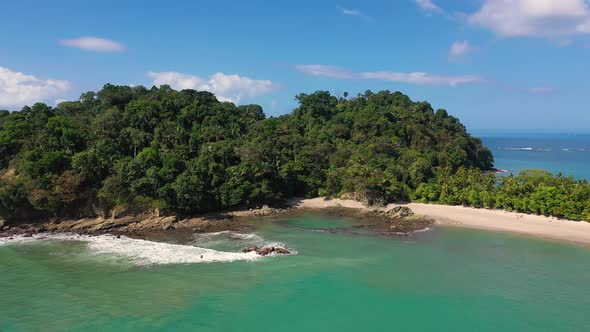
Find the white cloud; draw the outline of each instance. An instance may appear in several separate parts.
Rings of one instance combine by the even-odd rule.
[[[557,89],[549,87],[534,87],[527,89],[528,90],[526,91],[532,94],[547,94],[557,92]]]
[[[467,41],[465,40],[463,41],[455,41],[451,46],[449,50],[449,56],[452,57],[460,57],[474,50],[473,46]]]
[[[10,108],[21,107],[27,104],[32,104],[36,102],[46,101],[50,98],[55,99],[55,97],[62,97],[65,92],[70,88],[69,82],[64,80],[43,80],[31,75],[12,71],[8,68],[0,67],[0,107],[8,107]]]
[[[439,6],[432,2],[432,0],[415,0],[418,6],[424,10],[428,12],[438,13],[442,13],[444,12]]]
[[[60,44],[65,46],[83,49],[86,50],[100,52],[120,52],[125,50],[124,46],[117,42],[112,40],[94,37],[82,37],[74,39],[65,39],[60,41]]]
[[[176,72],[150,72],[146,75],[153,79],[153,85],[169,85],[176,90],[191,89],[202,91],[208,91],[214,93],[220,101],[230,101],[238,104],[243,97],[253,97],[267,93],[277,88],[276,84],[269,80],[257,80],[237,75],[229,75],[222,73],[216,73],[206,79],[193,75]]]
[[[485,0],[481,8],[467,18],[470,23],[484,27],[503,37],[516,37],[523,36],[557,38],[570,35],[590,33],[590,9],[586,0]]]
[[[359,78],[358,74],[342,68],[328,65],[313,64],[311,65],[296,65],[295,68],[299,71],[312,76],[321,77],[325,77],[343,79],[350,79]]]
[[[363,16],[363,15],[360,11],[352,9],[340,8],[342,14],[352,16]]]
[[[383,71],[371,72],[355,72],[342,68],[326,65],[314,64],[316,65],[297,65],[296,69],[301,72],[312,76],[321,77],[325,77],[341,79],[371,79],[388,81],[421,85],[430,85],[455,86],[471,83],[483,82],[484,80],[478,76],[468,75],[458,76],[436,75],[423,72],[412,72],[408,73]]]

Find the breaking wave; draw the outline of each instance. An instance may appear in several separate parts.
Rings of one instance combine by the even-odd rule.
[[[202,233],[198,233],[193,236],[193,240],[189,244],[194,246],[210,248],[225,251],[238,251],[244,248],[255,247],[275,247],[286,248],[286,244],[279,242],[266,240],[262,237],[254,233],[242,233],[231,231],[220,231],[222,232]],[[296,254],[297,252],[291,249],[290,248],[291,254]]]
[[[498,150],[505,150],[524,151],[551,151],[551,149],[547,148],[526,147],[497,147]]]
[[[172,264],[181,264],[240,261],[252,261],[262,258],[253,252],[247,253],[229,252],[187,245],[171,244],[138,239],[133,239],[125,236],[101,235],[96,236],[64,234],[54,234],[50,235],[37,235],[29,237],[21,236],[16,236],[9,238],[0,238],[0,245],[28,243],[34,241],[77,241],[85,243],[91,255],[114,255],[125,259],[137,265]]]
[[[549,148],[529,147],[498,147],[495,149],[499,150],[520,151],[538,151],[542,152],[547,151],[553,151],[554,149]],[[559,148],[555,150],[558,150],[566,152],[590,152],[590,148]]]

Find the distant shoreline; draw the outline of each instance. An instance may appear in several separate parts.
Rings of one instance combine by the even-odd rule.
[[[457,206],[442,205],[419,203],[402,204],[413,210],[416,214],[430,217],[434,219],[437,225],[516,233],[548,239],[590,245],[590,223],[582,221],[578,222],[550,217],[498,210]],[[299,208],[320,209],[332,207],[342,207],[359,209],[369,211],[380,209],[386,209],[399,204],[393,204],[384,208],[369,208],[359,202],[351,200],[318,198],[307,199],[294,203],[293,208]]]

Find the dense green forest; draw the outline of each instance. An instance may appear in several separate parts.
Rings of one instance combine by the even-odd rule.
[[[291,197],[337,196],[348,194],[371,205],[412,199],[453,204],[493,207],[583,219],[589,216],[589,185],[571,179],[542,174],[497,179],[485,172],[493,166],[493,154],[478,139],[470,136],[460,121],[443,110],[434,110],[427,102],[414,102],[400,92],[368,92],[352,97],[335,97],[324,91],[296,96],[299,107],[284,116],[267,118],[258,104],[237,106],[228,102],[219,102],[212,93],[192,90],[175,91],[168,86],[150,88],[108,85],[100,91],[84,93],[78,101],[64,102],[53,108],[39,102],[16,112],[0,111],[0,216],[10,222],[56,217],[106,216],[121,213],[138,213],[152,211],[189,215],[216,210],[278,204]]]
[[[420,184],[411,196],[415,200],[425,202],[434,202],[451,205],[462,205],[475,207],[492,208],[551,216],[562,217],[569,219],[590,221],[590,184],[584,180],[576,180],[571,177],[565,177],[560,174],[554,175],[549,172],[541,170],[526,170],[515,176],[511,175],[498,177],[494,174],[484,173],[474,169],[461,168],[455,172],[450,169],[439,170],[436,179]]]

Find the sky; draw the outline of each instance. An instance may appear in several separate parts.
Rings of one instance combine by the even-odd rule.
[[[589,132],[590,114],[588,99],[590,83],[590,0],[338,0],[264,1],[260,0],[174,1],[34,1],[4,1],[0,15],[0,109],[18,110],[39,100],[54,105],[64,100],[76,100],[82,92],[99,90],[105,83],[147,86],[168,84],[177,89],[188,88],[211,91],[221,100],[242,104],[260,103],[269,117],[287,113],[297,106],[294,96],[325,89],[338,96],[347,91],[351,96],[370,90],[401,91],[417,101],[427,101],[436,109],[443,108],[463,122],[471,132]]]

